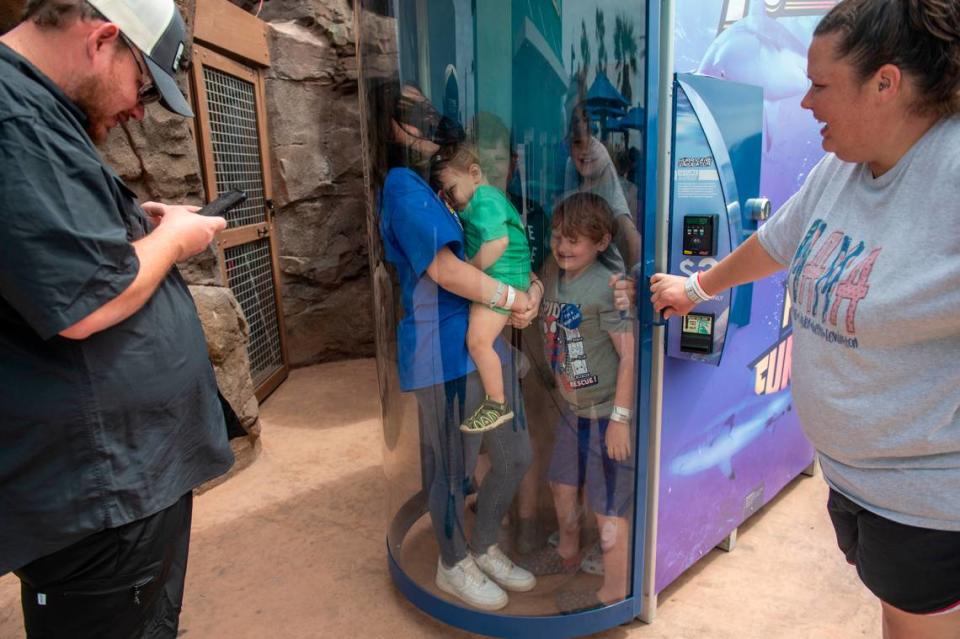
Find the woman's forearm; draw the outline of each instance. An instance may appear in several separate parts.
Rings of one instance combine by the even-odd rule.
[[[700,285],[708,295],[715,295],[732,287],[762,279],[781,270],[785,267],[771,257],[759,242],[756,233],[745,242],[715,266],[700,273]]]
[[[427,269],[426,274],[441,287],[450,292],[473,302],[494,306],[519,312],[528,318],[526,324],[536,315],[536,307],[531,308],[531,301],[526,291],[514,289],[495,279],[458,258],[448,247],[444,247],[437,254]]]
[[[488,303],[495,294],[500,283],[468,263],[458,259],[448,247],[444,247],[439,251],[427,270],[427,275],[440,286],[448,291],[473,302]]]

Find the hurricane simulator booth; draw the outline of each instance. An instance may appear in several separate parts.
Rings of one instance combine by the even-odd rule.
[[[714,547],[732,548],[738,527],[799,475],[815,469],[813,449],[803,435],[790,396],[791,298],[782,275],[720,294],[684,318],[662,319],[652,311],[647,286],[653,273],[689,274],[709,269],[751,235],[795,191],[822,154],[816,121],[799,107],[807,88],[806,53],[816,23],[834,2],[794,0],[356,0],[355,10],[370,248],[387,493],[386,550],[389,571],[398,590],[426,614],[460,629],[500,637],[578,637],[637,619],[654,620],[658,594]],[[510,199],[525,226],[533,270],[543,277],[555,264],[550,245],[552,211],[571,193],[587,191],[603,197],[621,225],[628,221],[635,241],[615,240],[624,270],[637,281],[636,313],[625,315],[634,333],[632,384],[629,508],[615,514],[626,521],[625,596],[561,611],[564,592],[598,592],[613,569],[603,556],[596,507],[585,488],[575,497],[580,526],[580,565],[538,578],[533,590],[509,593],[509,604],[495,611],[478,610],[437,586],[438,536],[458,529],[469,541],[480,507],[472,493],[491,471],[490,450],[471,444],[463,448],[465,504],[449,505],[443,522],[431,521],[430,478],[448,463],[423,424],[430,419],[404,374],[397,329],[414,304],[435,304],[439,291],[430,278],[405,292],[383,236],[384,178],[390,165],[411,167],[429,181],[429,157],[437,148],[415,140],[423,131],[399,119],[394,108],[428,110],[428,121],[454,131],[475,148],[486,180]],[[558,515],[550,480],[557,477],[560,429],[578,427],[556,385],[596,383],[576,327],[562,309],[544,307],[530,328],[504,330],[500,359],[522,394],[514,421],[497,428],[527,430],[533,460],[499,526],[497,545],[518,564],[557,542]],[[596,443],[578,436],[566,463],[581,487],[589,483],[581,451]],[[435,323],[419,321],[413,357],[426,357]],[[408,140],[406,157],[391,165],[399,138]],[[399,87],[397,101],[379,100],[385,86]],[[422,225],[390,233],[422,233]],[[462,435],[476,444],[485,436]]]

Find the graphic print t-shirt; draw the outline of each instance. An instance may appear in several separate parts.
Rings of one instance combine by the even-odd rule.
[[[611,271],[597,261],[578,277],[572,280],[564,280],[552,259],[544,273],[545,292],[541,304],[540,317],[547,360],[557,379],[559,391],[574,413],[582,417],[608,417],[613,407],[619,358],[609,333],[632,331],[632,319],[625,311],[622,315],[613,305],[613,295],[608,283]]]
[[[827,482],[870,510],[904,524],[960,531],[960,116],[939,121],[889,172],[875,179],[867,165],[846,163],[829,154],[814,168],[802,188],[758,232],[759,241],[775,260],[787,266],[795,337],[793,353],[793,393],[805,431],[820,453]]]

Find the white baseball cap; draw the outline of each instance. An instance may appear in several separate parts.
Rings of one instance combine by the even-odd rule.
[[[193,117],[193,113],[187,101],[177,85],[175,78],[181,67],[186,45],[186,31],[183,19],[172,0],[86,0],[110,22],[117,25],[125,36],[141,51],[150,73],[161,95],[161,104],[169,110],[185,117]]]

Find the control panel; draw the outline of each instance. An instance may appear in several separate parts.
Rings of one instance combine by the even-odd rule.
[[[717,252],[717,215],[685,215],[683,226],[683,254],[689,256],[714,256]]]
[[[759,197],[763,110],[763,93],[759,87],[693,74],[680,74],[676,77],[675,88],[669,244],[669,270],[676,275],[690,275],[712,269],[757,229],[758,222],[769,213],[769,203]],[[723,291],[714,298],[697,305],[689,316],[670,318],[667,322],[667,355],[673,358],[718,366],[733,330],[749,324],[752,305],[752,289],[747,285]]]

